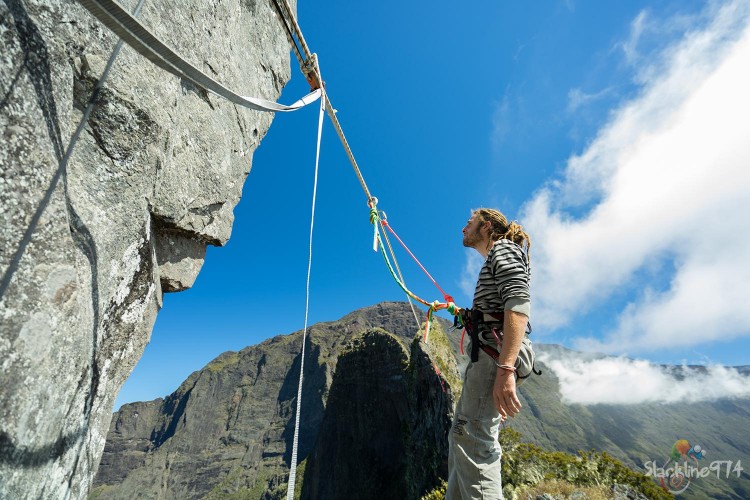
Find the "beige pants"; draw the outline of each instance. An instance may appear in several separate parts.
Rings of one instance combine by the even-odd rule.
[[[456,408],[453,425],[449,433],[449,475],[446,500],[496,500],[502,498],[501,479],[501,459],[502,451],[498,441],[500,417],[492,396],[496,372],[496,367],[492,358],[480,350],[478,361],[467,366],[462,393]]]

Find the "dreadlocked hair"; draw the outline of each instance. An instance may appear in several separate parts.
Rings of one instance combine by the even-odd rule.
[[[530,237],[519,223],[515,221],[508,222],[507,218],[500,212],[494,209],[484,208],[480,208],[473,211],[473,213],[478,215],[482,221],[491,223],[490,232],[490,242],[492,244],[501,239],[509,239],[523,248],[530,260],[530,251],[531,241]]]

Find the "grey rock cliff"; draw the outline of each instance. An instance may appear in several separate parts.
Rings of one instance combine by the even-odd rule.
[[[441,327],[437,323],[428,346],[412,342],[418,331],[408,304],[385,303],[354,312],[337,321],[312,325],[307,343],[298,456],[302,462],[297,477],[312,498],[332,498],[331,474],[337,472],[338,498],[360,485],[370,488],[365,492],[360,488],[359,498],[386,498],[376,486],[390,480],[397,498],[418,498],[417,494],[435,485],[448,457],[446,435],[452,415],[453,397],[447,380],[437,375],[432,361],[438,364],[442,373],[458,377],[447,342],[440,343]],[[189,377],[176,392],[162,400],[124,405],[114,416],[91,497],[101,499],[159,498],[168,499],[213,498],[284,498],[290,463],[300,362],[301,331],[290,335],[276,337],[241,351],[225,353]],[[366,466],[365,483],[353,483],[345,464]]]
[[[66,169],[61,169],[63,155],[117,39],[74,0],[0,0],[0,295],[0,498],[84,498],[99,463],[115,397],[148,343],[163,292],[190,288],[203,262],[206,245],[223,245],[230,236],[234,210],[250,167],[252,155],[270,125],[273,115],[241,109],[160,70],[127,47],[122,51]],[[201,69],[240,93],[276,100],[290,75],[288,43],[271,3],[264,0],[169,1],[147,0],[140,17],[151,31]]]
[[[307,460],[302,495],[302,499],[377,499],[386,498],[417,499],[439,484],[440,477],[447,477],[448,433],[452,421],[454,400],[450,385],[437,374],[425,345],[417,338],[408,348],[398,339],[381,330],[370,330],[350,343],[340,357],[316,443]]]

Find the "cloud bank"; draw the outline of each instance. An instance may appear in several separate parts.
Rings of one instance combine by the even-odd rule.
[[[569,158],[563,177],[540,190],[522,209],[522,220],[534,238],[533,268],[534,322],[547,331],[566,325],[625,289],[629,292],[627,303],[613,318],[608,330],[594,339],[581,339],[577,346],[609,353],[647,352],[672,346],[678,341],[683,347],[750,334],[750,309],[747,296],[750,289],[750,91],[750,3],[736,2],[709,7],[699,26],[652,58],[652,65],[637,56],[637,45],[648,19],[644,14],[635,19],[632,37],[624,47],[628,60],[639,61],[638,79],[642,86],[639,95],[615,110],[583,153]]]
[[[680,366],[669,369],[646,361],[629,359],[621,357],[583,360],[575,356],[553,356],[540,352],[539,359],[549,367],[559,379],[563,403],[596,404],[689,403],[709,401],[732,397],[750,397],[750,377],[741,374],[736,369],[719,366],[704,367],[700,369]]]

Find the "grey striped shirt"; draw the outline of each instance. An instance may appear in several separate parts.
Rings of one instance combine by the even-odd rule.
[[[525,314],[530,318],[530,266],[527,255],[519,245],[507,239],[500,239],[494,243],[480,272],[476,286],[472,308],[487,312],[495,312],[510,310]]]

